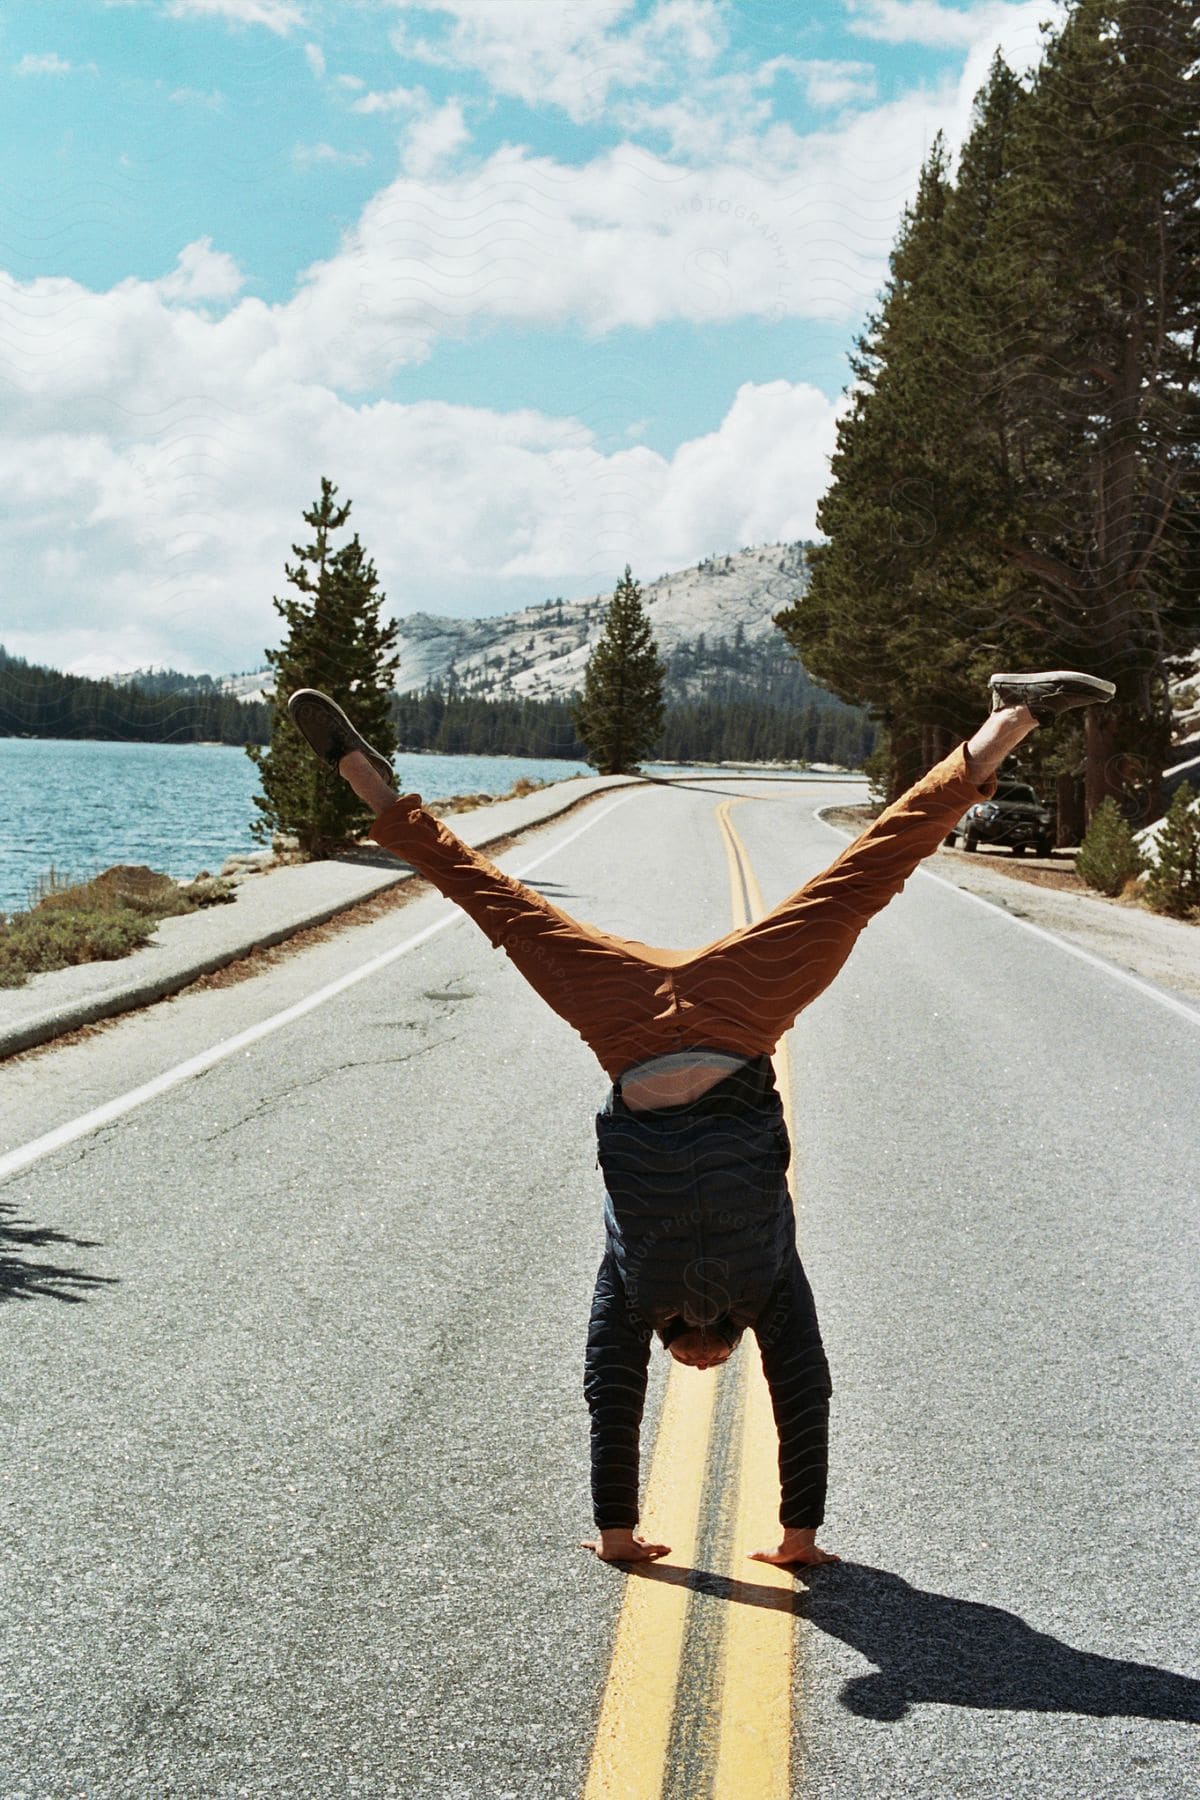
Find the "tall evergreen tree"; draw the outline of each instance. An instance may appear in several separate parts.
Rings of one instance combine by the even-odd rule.
[[[935,146],[896,247],[882,312],[861,341],[853,409],[840,428],[833,483],[817,517],[831,541],[813,554],[814,583],[804,599],[776,618],[814,673],[845,698],[868,704],[891,731],[891,793],[963,728],[980,678],[989,666],[1083,666],[1118,682],[1118,704],[1089,712],[1045,744],[1035,741],[1025,759],[1068,783],[1074,759],[1086,773],[1086,816],[1109,791],[1151,811],[1169,733],[1165,679],[1200,638],[1200,206],[1200,22],[1185,0],[1075,0],[1027,92],[996,58],[952,187]]]
[[[390,705],[399,659],[392,654],[398,627],[381,616],[384,601],[374,565],[366,556],[357,535],[336,551],[329,540],[347,524],[352,503],[335,504],[336,486],[322,477],[320,499],[302,516],[314,533],[309,544],[291,546],[297,562],[285,566],[286,579],[298,592],[272,602],[288,628],[282,647],[265,652],[276,681],[270,746],[246,749],[259,770],[264,793],[253,797],[261,815],[251,827],[261,841],[279,832],[294,834],[305,854],[323,855],[368,822],[369,814],[338,773],[317,761],[298,733],[285,706],[288,696],[298,687],[318,687],[345,708],[367,739],[388,756],[396,747]]]
[[[575,727],[588,749],[588,758],[602,775],[631,770],[655,745],[661,732],[664,712],[664,670],[642,600],[640,588],[627,565],[606,612],[604,629],[586,664],[583,692],[573,711]]]
[[[1046,660],[1082,666],[1117,682],[1117,703],[1085,714],[1087,815],[1110,793],[1152,813],[1169,734],[1166,680],[1177,657],[1200,639],[1196,538],[1200,493],[1200,210],[1200,20],[1188,0],[1075,0],[1060,32],[1049,43],[1021,116],[1019,156],[997,210],[993,238],[1009,279],[994,286],[994,330],[1010,351],[1003,381],[1011,463],[1018,488],[1017,527],[1004,546],[1027,622],[1041,635]]]
[[[937,405],[935,372],[922,360],[930,347],[925,315],[929,282],[940,252],[949,186],[946,149],[939,133],[923,169],[915,201],[905,212],[880,313],[871,317],[850,360],[857,384],[850,413],[840,422],[832,465],[833,482],[818,507],[817,522],[830,541],[809,551],[811,578],[805,594],[774,617],[812,675],[846,700],[870,706],[889,731],[896,789],[919,770],[921,718],[940,694],[951,649],[930,606],[918,603],[919,578],[937,522],[941,498],[929,484],[926,445]]]

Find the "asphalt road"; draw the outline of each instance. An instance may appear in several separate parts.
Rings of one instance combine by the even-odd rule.
[[[577,1547],[589,1523],[581,1341],[602,1234],[592,1119],[607,1084],[590,1054],[467,921],[458,921],[325,1005],[16,1175],[0,1187],[3,1590],[0,1596],[0,1796],[577,1797],[583,1787],[625,1579]],[[1200,1787],[1200,1684],[1194,1630],[1196,1088],[1200,1024],[920,877],[866,932],[846,969],[789,1036],[801,1249],[816,1294],[835,1384],[828,1540],[847,1560],[797,1581],[794,1791],[821,1800],[952,1795],[1180,1800]],[[500,859],[515,871],[562,842],[529,879],[570,911],[648,943],[702,944],[729,929],[729,874],[713,810],[726,795],[768,906],[831,858],[840,840],[811,815],[846,789],[716,781],[601,800]],[[240,984],[163,1003],[74,1046],[0,1066],[0,1154],[35,1138],[301,999],[446,914],[432,893]],[[645,1440],[651,1442],[665,1369],[655,1357]]]

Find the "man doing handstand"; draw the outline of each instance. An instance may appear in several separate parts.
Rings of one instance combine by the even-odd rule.
[[[574,918],[464,844],[412,794],[397,795],[390,767],[327,696],[302,688],[287,702],[295,723],[316,754],[340,772],[375,816],[372,836],[458,904],[595,1053],[613,1084],[596,1121],[599,1165],[604,1173],[606,1245],[593,1296],[584,1382],[591,1423],[593,1509],[598,1536],[588,1546],[606,1561],[655,1559],[669,1549],[637,1534],[639,1439],[651,1340],[656,1332],[676,1360],[704,1370],[726,1362],[747,1327],[758,1340],[779,1438],[781,1541],[757,1556],[777,1564],[837,1561],[815,1538],[824,1516],[830,1379],[809,1283],[799,1259],[786,1173],[791,1147],[770,1060],[779,1039],[840,970],[861,930],[953,829],[969,806],[992,795],[1001,763],[1030,732],[1070,708],[1111,700],[1114,684],[1072,670],[992,677],[992,711],[979,729],[876,818],[830,865],[759,919],[697,950],[670,950],[624,939]]]

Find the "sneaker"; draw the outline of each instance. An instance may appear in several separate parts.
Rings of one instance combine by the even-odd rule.
[[[372,748],[354,728],[346,715],[336,703],[317,690],[306,688],[295,691],[287,701],[288,709],[297,728],[319,758],[336,770],[342,758],[352,750],[362,751],[380,775],[391,785],[394,780],[392,768],[386,758]]]
[[[1111,701],[1116,691],[1115,683],[1075,671],[1057,670],[1032,673],[994,674],[988,685],[993,694],[992,710],[1019,705],[1029,707],[1039,725],[1050,724],[1060,713],[1073,708]]]

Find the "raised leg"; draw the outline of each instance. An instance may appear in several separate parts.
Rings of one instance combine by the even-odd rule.
[[[1037,727],[1038,722],[1033,712],[1023,704],[995,709],[965,746],[965,760],[969,777],[979,785],[995,775],[1013,749]]]
[[[771,1051],[801,1011],[823,991],[842,967],[863,927],[897,894],[916,867],[935,850],[969,806],[995,792],[995,772],[1014,747],[1038,725],[1034,715],[1022,706],[995,711],[966,744],[960,746],[882,813],[834,862],[752,925],[719,940],[674,974],[681,1000],[703,1032],[703,1041],[720,1044],[722,1017],[741,1043],[756,1037],[759,1050]]]
[[[356,794],[369,808],[377,818],[395,803],[399,797],[397,793],[361,751],[352,751],[340,759],[339,772]]]
[[[970,804],[994,791],[994,770],[1038,721],[1023,704],[995,710],[971,738],[891,807],[823,872],[750,927],[731,933],[699,952],[652,952],[574,918],[473,850],[424,809],[417,794],[399,796],[366,757],[356,750],[341,758],[340,771],[377,817],[373,837],[385,848],[412,865],[467,913],[558,1015],[575,1029],[613,1078],[637,1060],[695,1045],[769,1054],[797,1016],[833,979],[868,920],[900,890],[911,871],[932,852]]]
[[[624,1046],[631,1027],[644,1020],[649,1031],[661,1006],[662,973],[650,958],[628,949],[623,941],[571,916],[463,842],[447,826],[425,810],[417,794],[398,795],[361,752],[353,751],[340,760],[339,770],[377,817],[372,835],[381,846],[410,865],[468,914],[496,948],[502,948],[532,988],[582,1037],[612,1076],[633,1058]]]

